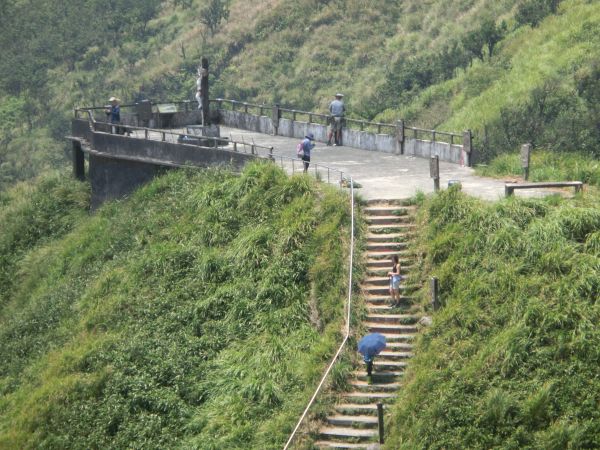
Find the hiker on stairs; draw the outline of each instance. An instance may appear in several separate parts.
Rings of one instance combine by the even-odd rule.
[[[388,276],[390,281],[390,285],[389,289],[393,306],[399,304],[400,298],[399,292],[401,277],[400,272],[401,268],[398,256],[394,254],[391,259],[392,263],[392,269],[388,272]]]

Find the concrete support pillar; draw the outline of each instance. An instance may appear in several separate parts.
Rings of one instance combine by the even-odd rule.
[[[472,167],[472,157],[471,159],[472,151],[472,134],[471,130],[465,130],[463,133],[463,148],[461,158],[461,165],[465,165],[468,167]]]
[[[279,121],[281,117],[281,110],[278,104],[273,105],[272,114],[272,119],[273,135],[278,135]]]
[[[76,140],[72,140],[72,156],[73,176],[77,179],[82,181],[85,180],[85,175],[84,154],[81,145],[80,141]]]

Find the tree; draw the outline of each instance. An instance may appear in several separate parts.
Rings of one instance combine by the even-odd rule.
[[[222,20],[227,20],[229,16],[229,4],[228,0],[208,0],[208,3],[200,10],[200,22],[204,24],[209,31],[212,37]]]

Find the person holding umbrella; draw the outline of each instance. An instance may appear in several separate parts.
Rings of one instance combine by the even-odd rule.
[[[358,344],[358,352],[363,355],[363,359],[366,365],[368,384],[372,384],[372,374],[374,358],[386,347],[386,340],[385,336],[379,333],[370,333],[361,339]]]

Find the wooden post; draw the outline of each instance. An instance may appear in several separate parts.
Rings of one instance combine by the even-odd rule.
[[[463,153],[464,151],[463,159],[466,158],[465,165],[468,167],[472,167],[473,162],[472,159],[472,134],[471,130],[465,130],[463,133]]]
[[[398,120],[396,124],[396,130],[397,140],[399,144],[400,154],[404,154],[405,134],[405,125],[403,120]]]
[[[433,178],[434,182],[434,192],[438,192],[440,188],[439,165],[439,156],[435,155],[436,156],[431,156],[430,163],[430,177]]]
[[[210,125],[211,123],[210,113],[209,90],[209,64],[207,58],[203,57],[201,60],[201,78],[202,100],[202,105],[203,125]]]
[[[378,422],[379,436],[379,442],[380,444],[384,444],[384,427],[383,408],[383,404],[380,402],[378,402],[377,405]]]
[[[278,133],[279,123],[281,116],[281,112],[279,104],[275,104],[273,107],[272,112],[272,116],[271,121],[272,119],[273,135],[275,135],[275,137]]]
[[[527,181],[529,176],[530,157],[532,145],[529,143],[525,144],[523,144],[521,148],[521,160],[523,171],[524,180]]]
[[[83,153],[80,141],[74,140],[72,142],[72,154],[73,174],[75,178],[81,181],[85,181],[84,153]]]
[[[432,277],[430,281],[431,300],[431,304],[434,311],[438,310],[440,306],[439,299],[439,285],[438,278],[436,277]]]

